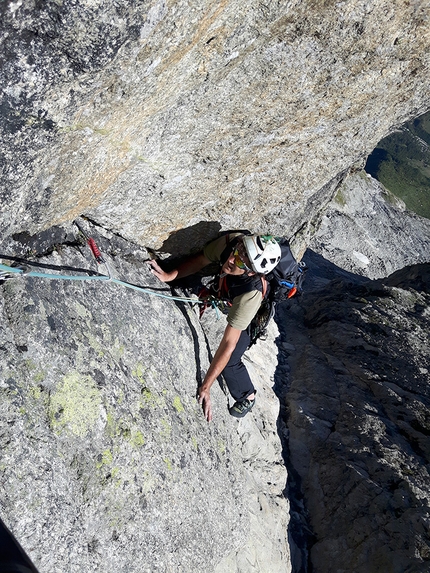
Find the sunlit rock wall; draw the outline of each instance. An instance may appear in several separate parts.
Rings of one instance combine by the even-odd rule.
[[[3,2],[1,31],[3,66],[1,115],[2,129],[2,232],[36,231],[85,212],[104,225],[145,245],[158,246],[174,231],[204,221],[216,221],[225,228],[249,226],[291,236],[301,228],[304,236],[309,222],[333,192],[333,185],[324,186],[366,156],[391,127],[421,112],[428,106],[429,30],[425,2],[386,1],[250,1],[245,4],[234,1],[194,1],[114,2],[67,1],[63,2]]]
[[[309,245],[311,249],[317,252],[343,269],[370,278],[382,278],[407,265],[430,262],[430,220],[419,216],[405,208],[405,204],[363,170],[348,176],[338,189],[332,201],[328,204],[320,223]]]
[[[228,414],[226,397],[217,383],[212,390],[214,421],[208,425],[196,400],[197,386],[216,350],[217,338],[225,327],[225,317],[217,321],[215,310],[207,312],[203,330],[195,307],[103,282],[76,282],[28,277],[0,283],[0,515],[41,573],[110,571],[144,573],[213,571],[218,563],[227,563],[229,572],[251,573],[259,563],[270,562],[266,572],[290,571],[288,540],[288,501],[283,495],[287,477],[276,427],[279,404],[271,389],[277,358],[274,324],[269,339],[248,355],[248,365],[259,394],[257,414],[239,422]],[[170,295],[168,287],[162,290],[143,262],[147,253],[105,231],[101,236],[91,230],[116,276],[153,289],[159,294]],[[89,248],[69,245],[73,236],[71,226],[52,230],[56,249],[37,260],[45,272],[55,274],[54,266],[63,265],[76,269],[93,268]],[[35,239],[30,248],[48,247],[47,232],[37,245]],[[17,243],[8,246],[21,255]]]

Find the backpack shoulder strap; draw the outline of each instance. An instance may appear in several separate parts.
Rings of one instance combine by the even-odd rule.
[[[257,275],[249,277],[235,276],[229,275],[225,277],[228,297],[231,300],[245,293],[250,292],[257,290],[263,294],[264,288],[264,284],[262,279],[260,275]]]

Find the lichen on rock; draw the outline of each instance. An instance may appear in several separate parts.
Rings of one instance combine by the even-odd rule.
[[[72,372],[66,375],[58,386],[55,392],[51,394],[49,411],[50,417],[50,424],[53,430],[58,433],[65,431],[70,431],[77,436],[84,438],[96,423],[100,415],[101,399],[100,393],[93,379],[89,376],[82,376],[77,372]]]
[[[348,272],[381,277],[425,255],[425,239],[415,253],[408,236],[428,227],[381,200],[380,188],[369,189],[354,173],[383,135],[428,108],[428,17],[425,3],[381,0],[322,1],[178,2],[88,1],[6,2],[1,3],[2,81],[1,126],[0,256],[17,256],[61,270],[89,268],[90,260],[70,221],[82,214],[93,223],[94,233],[116,276],[159,290],[160,286],[144,265],[148,256],[182,255],[197,250],[222,229],[245,228],[291,238],[293,251],[301,256],[313,237],[312,247]],[[114,283],[44,281],[26,276],[1,284],[0,309],[0,444],[2,451],[0,490],[2,516],[43,572],[73,569],[152,573],[156,571],[249,573],[255,570],[273,573],[290,568],[283,454],[275,427],[278,405],[271,388],[275,357],[274,330],[260,352],[247,355],[259,387],[261,413],[238,424],[227,415],[225,394],[214,388],[215,425],[207,426],[195,398],[197,386],[207,368],[225,322],[199,324],[194,308],[120,288]],[[397,403],[414,392],[402,388],[392,360],[393,383],[350,357],[371,356],[374,362],[400,347],[402,328],[411,329],[409,353],[421,348],[406,311],[424,317],[423,300],[398,282],[389,296],[355,290],[348,299],[339,285],[322,295],[330,308],[329,316],[316,304],[307,311],[320,323],[310,330],[315,338],[322,331],[345,358],[346,364],[325,345],[318,351],[306,336],[295,358],[301,381],[289,394],[290,430],[279,421],[279,435],[287,438],[294,462],[289,487],[310,469],[312,486],[305,493],[314,509],[312,563],[340,554],[361,568],[365,548],[375,548],[362,531],[367,519],[357,509],[364,497],[367,511],[378,518],[370,524],[380,549],[378,567],[389,569],[385,548],[397,554],[398,526],[410,527],[427,482],[416,453],[426,451],[427,399],[411,398],[417,415],[404,426],[385,415],[376,398],[395,403],[391,412],[403,414]],[[403,248],[390,257],[379,246],[390,234],[375,232],[375,219],[362,207],[371,204],[397,232]],[[355,520],[345,539],[343,523],[324,512],[326,498],[349,504],[344,521]],[[410,538],[417,568],[427,561],[427,538],[420,532]],[[343,453],[355,450],[364,468],[353,459],[337,473],[338,447]],[[363,443],[344,431],[351,416]],[[331,457],[315,465],[311,454],[323,455],[328,443]],[[342,476],[351,477],[356,498],[343,488]],[[357,381],[357,401],[348,403],[352,377]],[[394,566],[407,569],[410,553],[404,552]],[[290,367],[280,353],[278,368],[284,378]],[[314,273],[319,287],[327,286],[327,275]],[[290,512],[304,520],[304,506],[297,505]],[[393,428],[402,435],[393,447],[389,433]],[[387,456],[386,467],[371,455],[376,451]],[[420,381],[428,369],[422,365],[413,374]],[[380,470],[387,480],[373,491]],[[352,416],[365,403],[365,411],[356,419]],[[286,351],[297,342],[282,340]],[[390,338],[394,347],[378,348]]]
[[[0,494],[4,519],[41,570],[52,571],[78,564],[81,570],[108,569],[142,571],[142,562],[151,572],[162,561],[171,571],[190,567],[195,571],[206,571],[243,544],[251,527],[244,497],[257,494],[246,478],[253,466],[242,467],[245,452],[237,434],[237,422],[228,415],[225,398],[220,388],[212,390],[216,422],[208,427],[195,397],[202,370],[209,367],[208,343],[198,321],[196,310],[177,303],[108,283],[22,278],[4,283],[1,287],[3,352],[0,364],[3,373],[0,391],[2,454]],[[147,256],[141,249],[101,229],[95,231],[98,244],[107,239],[104,254],[115,273],[135,284],[143,284],[158,293],[160,286],[142,262]],[[84,257],[80,247],[64,246],[37,260],[48,267],[65,266],[81,270],[92,266],[89,250]],[[267,498],[281,494],[286,480],[284,468]],[[282,458],[279,450],[273,454],[282,471]],[[264,375],[260,373],[262,384],[268,384],[267,363]],[[280,519],[286,524],[285,506]],[[288,560],[288,550],[283,548],[283,558]],[[160,293],[169,296],[168,288]]]

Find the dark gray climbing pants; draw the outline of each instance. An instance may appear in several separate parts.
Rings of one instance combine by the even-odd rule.
[[[249,335],[246,331],[242,331],[241,335],[228,363],[222,373],[232,397],[237,401],[242,401],[254,392],[255,392],[255,389],[245,366],[242,361],[242,357],[249,345],[250,341]]]

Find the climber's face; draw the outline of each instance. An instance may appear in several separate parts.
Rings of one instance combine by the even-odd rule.
[[[254,274],[251,268],[249,260],[244,248],[243,244],[240,240],[236,247],[230,254],[227,260],[224,264],[222,268],[222,273],[238,276],[246,274],[250,275]]]

